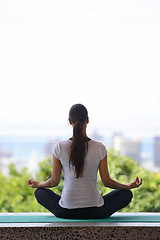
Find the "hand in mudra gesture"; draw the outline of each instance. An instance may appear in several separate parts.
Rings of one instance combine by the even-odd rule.
[[[142,178],[140,179],[137,177],[136,177],[133,182],[132,181],[129,185],[130,189],[136,188],[140,186],[142,183]]]

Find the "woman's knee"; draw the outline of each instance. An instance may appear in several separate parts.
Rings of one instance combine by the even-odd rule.
[[[44,190],[43,188],[37,188],[34,193],[35,197],[37,200],[39,202],[43,194]]]
[[[125,193],[126,199],[129,201],[127,202],[131,202],[132,198],[133,198],[133,194],[131,190],[127,189],[123,189],[124,191],[124,195]]]
[[[129,193],[130,202],[132,200],[133,196],[133,194],[131,190],[127,190],[129,191],[128,195]]]

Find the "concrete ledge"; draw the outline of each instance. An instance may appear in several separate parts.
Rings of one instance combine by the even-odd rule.
[[[27,239],[29,240],[36,239],[40,240],[41,239],[49,240],[54,239],[60,240],[65,239],[98,239],[121,240],[125,239],[134,240],[139,239],[144,240],[142,239],[149,240],[156,239],[156,240],[160,239],[160,223],[136,223],[132,222],[128,223],[112,222],[64,222],[60,223],[0,223],[0,239],[13,239],[11,240]],[[19,215],[25,213],[8,213],[10,214]],[[42,214],[44,213],[29,213],[32,214]],[[0,214],[1,216],[6,214]],[[124,213],[125,215],[128,213]],[[139,213],[135,213],[136,215]],[[152,215],[155,213],[151,213]]]

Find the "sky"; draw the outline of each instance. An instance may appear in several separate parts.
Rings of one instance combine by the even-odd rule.
[[[153,130],[156,134],[160,134],[160,43],[160,0],[115,0],[111,1],[105,0],[73,0],[67,1],[61,0],[57,1],[31,0],[0,0],[0,129],[14,127],[47,127],[62,128],[67,126],[68,113],[71,106],[76,103],[82,103],[87,107],[92,128],[107,129],[116,131],[127,130]]]

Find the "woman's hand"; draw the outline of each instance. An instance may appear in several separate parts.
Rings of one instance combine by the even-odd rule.
[[[35,181],[31,178],[28,180],[28,185],[32,188],[38,188],[39,184],[39,182]]]
[[[142,183],[142,179],[141,177],[140,181],[138,177],[136,177],[133,182],[129,184],[129,188],[131,189],[139,187]]]

